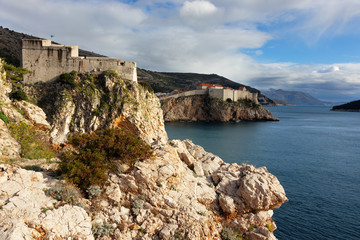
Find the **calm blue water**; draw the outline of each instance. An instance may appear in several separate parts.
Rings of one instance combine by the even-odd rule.
[[[206,150],[218,155],[225,161],[231,163],[247,163],[259,166],[266,166],[270,172],[277,176],[286,191],[289,202],[282,205],[280,209],[275,210],[274,218],[278,227],[274,234],[281,240],[298,239],[328,240],[333,239],[342,240],[360,239],[360,113],[332,112],[326,107],[315,107],[283,106],[283,107],[268,108],[275,116],[280,118],[280,122],[201,123],[190,123],[186,122],[174,123],[166,123],[166,129],[170,139],[191,139],[195,143],[203,146]]]

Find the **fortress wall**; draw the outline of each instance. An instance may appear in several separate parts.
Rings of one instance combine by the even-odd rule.
[[[229,98],[230,99],[233,101],[235,101],[238,99],[234,98],[234,93],[235,91],[228,89],[223,89],[223,99],[221,100],[225,101]]]
[[[199,95],[203,95],[207,94],[207,89],[204,89],[200,90],[192,90],[184,92],[177,94],[172,95],[170,96],[160,98],[162,99],[175,98],[189,96]]]
[[[236,91],[228,89],[222,89],[208,88],[206,89],[201,89],[188,91],[172,95],[165,97],[161,97],[161,99],[175,98],[189,96],[199,95],[203,95],[207,94],[211,97],[218,98],[224,101],[229,98],[233,101],[237,101],[240,99],[249,99],[258,104],[257,95],[259,94],[255,93],[252,93],[248,91]]]
[[[137,81],[136,62],[126,62],[122,60],[113,58],[105,58],[87,57],[84,58],[76,58],[68,59],[67,62],[65,72],[70,72],[75,70],[80,73],[89,72],[100,72],[108,70],[113,70],[117,72],[122,78],[134,81]]]
[[[242,99],[247,99],[251,100],[257,104],[258,104],[257,95],[259,94],[255,93],[252,93],[248,91],[237,91],[237,98],[236,98],[237,100]]]
[[[33,72],[24,76],[24,82],[26,83],[45,82],[55,80],[61,73],[68,73],[72,71],[76,71],[80,73],[89,72],[100,72],[109,70],[113,70],[119,73],[122,78],[134,81],[137,81],[136,62],[126,62],[120,59],[110,58],[80,57],[78,55],[78,46],[52,45],[50,40],[27,39],[23,39],[22,54],[22,67],[27,68]]]
[[[256,103],[257,104],[259,104],[258,99],[258,93],[251,93],[252,99],[252,101]]]
[[[222,100],[224,100],[223,95],[224,92],[223,89],[209,88],[209,96],[211,97],[218,98]]]

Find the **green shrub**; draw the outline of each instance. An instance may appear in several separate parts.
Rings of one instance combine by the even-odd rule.
[[[154,93],[154,91],[150,84],[151,83],[149,83],[145,81],[139,81],[139,83],[138,81],[139,85],[143,87],[143,88],[151,93]]]
[[[81,206],[80,200],[81,196],[80,192],[72,185],[67,184],[63,183],[57,183],[55,186],[45,190],[45,194],[59,201],[64,202],[65,202],[72,205]]]
[[[98,239],[102,236],[106,235],[111,234],[113,233],[114,229],[112,229],[110,225],[105,223],[106,224],[95,224],[92,226],[92,230],[93,234],[94,235],[96,239]]]
[[[221,236],[222,240],[241,240],[242,238],[242,236],[240,235],[235,231],[230,228],[226,227],[222,229]]]
[[[109,70],[104,72],[104,76],[112,78],[113,77],[117,77],[118,75],[119,74],[115,71],[113,70]]]
[[[10,120],[1,110],[0,113],[0,119],[3,120],[6,124],[10,122]]]
[[[40,166],[36,165],[32,165],[28,166],[24,166],[23,168],[27,170],[29,170],[37,172],[42,172],[46,171]]]
[[[89,198],[92,199],[90,198],[95,198],[99,196],[100,195],[102,191],[100,187],[101,186],[95,185],[93,186],[89,186],[91,187],[87,188],[86,192],[87,192]]]
[[[232,103],[232,99],[228,98],[226,100],[227,103]]]
[[[98,130],[89,134],[87,133],[73,136],[68,141],[76,149],[73,151],[68,151],[61,156],[62,161],[60,164],[60,168],[65,178],[77,185],[84,191],[89,187],[93,185],[97,185],[101,186],[107,181],[107,173],[110,171],[116,171],[118,165],[124,163],[133,166],[137,161],[146,159],[151,157],[152,153],[149,146],[144,143],[140,138],[131,132],[119,129],[108,129],[104,130]]]
[[[10,94],[9,97],[12,99],[20,101],[22,100],[26,100],[24,101],[28,100],[28,96],[27,95],[24,91],[20,89],[15,89],[17,90],[13,90]]]
[[[49,145],[42,140],[43,138],[40,133],[37,132],[33,127],[28,125],[23,122],[18,123],[12,123],[8,124],[11,134],[21,145],[21,156],[24,158],[33,159],[37,159],[44,158],[48,160],[56,156],[56,154]]]
[[[75,81],[77,77],[77,72],[75,71],[73,71],[69,73],[64,73],[59,76],[58,81],[58,82],[69,85],[71,88],[75,88],[77,85],[76,81]]]
[[[275,231],[274,230],[274,228],[272,224],[268,223],[266,223],[265,227],[271,232]]]
[[[174,233],[174,238],[177,239],[181,239],[179,240],[183,239],[183,237],[181,233],[176,231]]]
[[[140,199],[137,199],[133,201],[132,200],[131,211],[133,215],[133,216],[137,217],[135,216],[139,215],[141,209],[143,209],[143,207],[144,201]]]
[[[251,100],[249,99],[242,99],[238,100],[238,101],[240,105],[245,105],[243,106],[251,108],[255,109],[257,109],[261,106],[258,104],[257,104]]]
[[[32,72],[30,70],[12,65],[5,62],[4,63],[3,65],[6,72],[7,79],[11,80],[12,84],[18,85],[23,79],[23,75],[24,75]]]

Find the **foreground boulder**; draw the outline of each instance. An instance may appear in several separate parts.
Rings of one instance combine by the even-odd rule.
[[[16,167],[12,167],[8,165],[0,165],[0,203],[2,207],[0,211],[0,239],[8,240],[23,239],[67,239],[71,237],[84,240],[93,239],[91,219],[83,208],[66,204],[55,208],[58,201],[46,195],[45,191],[55,185],[57,181],[47,176],[43,173],[31,171]]]

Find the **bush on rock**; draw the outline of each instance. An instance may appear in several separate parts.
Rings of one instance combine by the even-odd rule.
[[[84,191],[91,186],[96,185],[102,186],[106,182],[108,172],[116,170],[119,164],[125,164],[132,166],[137,162],[148,158],[152,156],[152,152],[149,146],[144,143],[138,136],[128,131],[121,129],[107,129],[105,130],[98,130],[91,133],[87,133],[75,135],[69,139],[69,143],[73,145],[74,150],[65,152],[62,157],[62,162],[60,165],[61,170],[65,178],[77,185]]]

